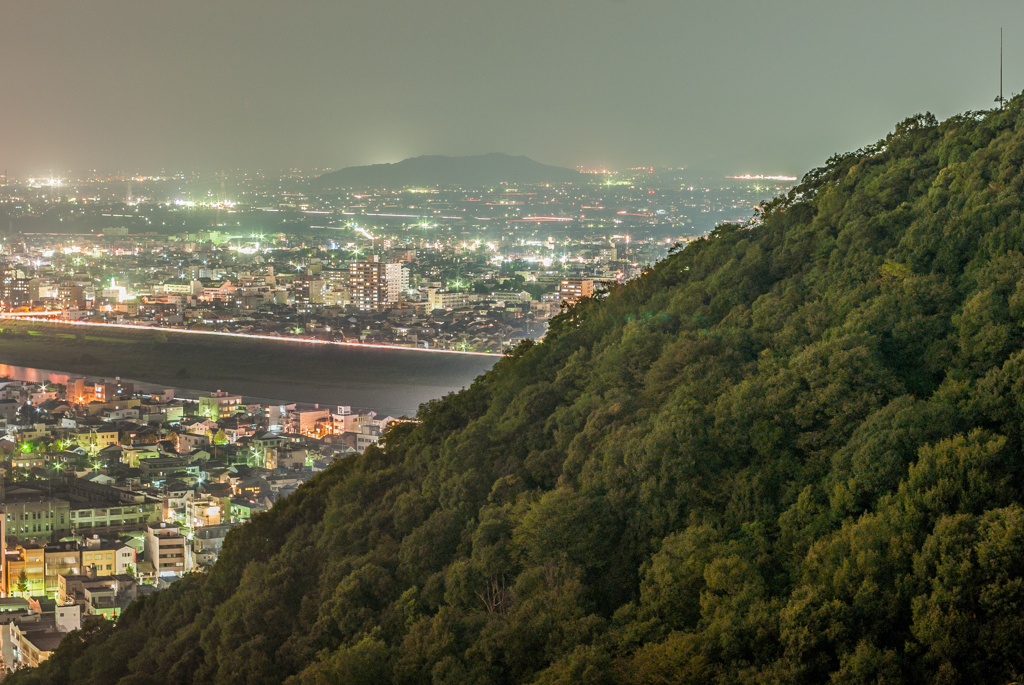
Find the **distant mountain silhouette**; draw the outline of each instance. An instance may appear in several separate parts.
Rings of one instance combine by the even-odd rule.
[[[576,170],[542,164],[523,156],[515,156],[499,153],[491,153],[483,155],[459,157],[437,156],[423,156],[407,159],[397,163],[350,167],[324,174],[313,183],[318,188],[395,188],[414,186],[476,187],[501,183],[550,183],[579,182],[581,174]]]

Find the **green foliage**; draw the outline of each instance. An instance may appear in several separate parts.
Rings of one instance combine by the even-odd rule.
[[[1020,454],[1024,430],[1024,104],[1018,98],[1002,111],[966,114],[940,123],[927,115],[908,120],[877,145],[831,159],[788,195],[765,206],[754,227],[727,226],[673,254],[638,280],[559,314],[542,344],[522,343],[468,389],[421,407],[420,423],[395,426],[379,447],[337,463],[248,525],[230,533],[215,568],[131,605],[115,628],[91,626],[71,635],[42,669],[10,675],[13,683],[562,683],[1008,683],[1024,678],[1024,508]]]

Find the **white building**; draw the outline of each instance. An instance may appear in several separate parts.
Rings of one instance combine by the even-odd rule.
[[[386,293],[386,302],[391,303],[398,303],[402,298],[403,293],[409,290],[410,276],[410,272],[409,268],[400,263],[388,263],[384,265],[384,278]]]
[[[457,309],[467,306],[471,300],[471,295],[463,292],[451,292],[430,287],[427,291],[427,311]]]
[[[179,533],[178,527],[164,523],[152,523],[147,526],[145,540],[145,559],[152,565],[155,572],[158,576],[176,575],[180,576],[191,569],[190,556],[190,551],[186,546],[185,537]]]

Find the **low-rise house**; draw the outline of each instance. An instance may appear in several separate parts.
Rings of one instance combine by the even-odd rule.
[[[134,575],[137,566],[136,551],[133,547],[123,542],[100,539],[97,534],[85,539],[84,545],[80,546],[81,564],[84,574],[93,568],[95,577]]]
[[[130,467],[135,468],[140,467],[142,461],[157,458],[164,456],[161,452],[157,443],[151,443],[147,444],[135,444],[128,446],[122,446],[122,453],[120,461]]]
[[[117,429],[109,425],[101,426],[83,426],[80,424],[77,432],[72,435],[72,439],[80,446],[85,449],[91,454],[96,453],[109,446],[118,445],[119,438]]]
[[[226,523],[222,524],[205,526],[196,530],[192,542],[193,557],[197,566],[205,567],[215,563],[222,548],[225,537],[228,531],[237,526],[238,524]]]
[[[143,477],[151,481],[173,479],[195,482],[199,477],[200,466],[188,463],[179,457],[162,457],[141,460],[139,464]]]
[[[356,436],[356,441],[355,448],[357,452],[362,453],[371,445],[376,445],[380,438],[381,432],[379,427],[372,425],[365,425],[360,427],[360,431]]]
[[[5,567],[3,575],[5,595],[25,597],[42,596],[45,591],[45,562],[44,545],[27,542],[5,552]]]
[[[73,541],[51,543],[44,546],[44,591],[47,597],[53,597],[58,589],[58,576],[62,574],[77,574],[81,572],[81,555],[78,543]]]
[[[13,653],[13,661],[16,668],[35,668],[50,657],[64,637],[64,633],[48,628],[32,630],[25,624],[14,622],[10,624],[11,641],[15,646]]]
[[[201,449],[209,447],[211,443],[209,435],[205,433],[200,434],[196,433],[186,432],[178,435],[178,454],[188,454],[197,449]]]
[[[81,627],[81,612],[79,606],[60,606],[43,608],[40,602],[16,598],[0,599],[0,654],[5,668],[9,671],[37,666],[48,658],[66,633]]]
[[[308,455],[308,451],[304,448],[294,448],[282,447],[277,450],[276,461],[273,465],[268,462],[267,468],[272,468],[296,470],[300,470],[305,467]]]
[[[185,505],[184,510],[186,525],[197,530],[202,528],[221,524],[223,515],[223,506],[220,500],[207,494],[188,501]]]
[[[189,503],[194,499],[195,493],[194,489],[181,480],[177,479],[166,481],[163,487],[164,509],[164,519],[183,518],[186,516],[186,509]]]
[[[239,498],[233,498],[230,502],[231,521],[242,523],[248,521],[255,515],[262,512],[266,511],[270,508],[252,501]]]
[[[89,568],[86,573],[82,575],[59,575],[58,580],[58,590],[57,597],[58,605],[65,606],[75,604],[81,607],[83,615],[102,616],[109,619],[116,619],[137,595],[137,580],[131,575],[114,575],[99,577]]]
[[[265,479],[258,477],[250,477],[239,482],[234,488],[235,494],[241,498],[254,500],[260,497],[267,495],[271,492],[271,485]]]

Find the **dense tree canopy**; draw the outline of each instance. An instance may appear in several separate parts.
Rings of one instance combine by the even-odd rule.
[[[1024,675],[1024,209],[1024,103],[1017,98],[1002,111],[966,114],[938,124],[932,116],[912,117],[876,146],[831,159],[790,194],[765,206],[752,226],[725,226],[674,254],[633,283],[578,305],[555,319],[543,344],[524,344],[467,390],[421,409],[421,423],[393,428],[382,447],[342,461],[229,537],[216,567],[133,604],[116,626],[96,625],[69,637],[42,669],[16,674],[11,683],[352,683],[417,685],[431,683],[1009,683]]]

